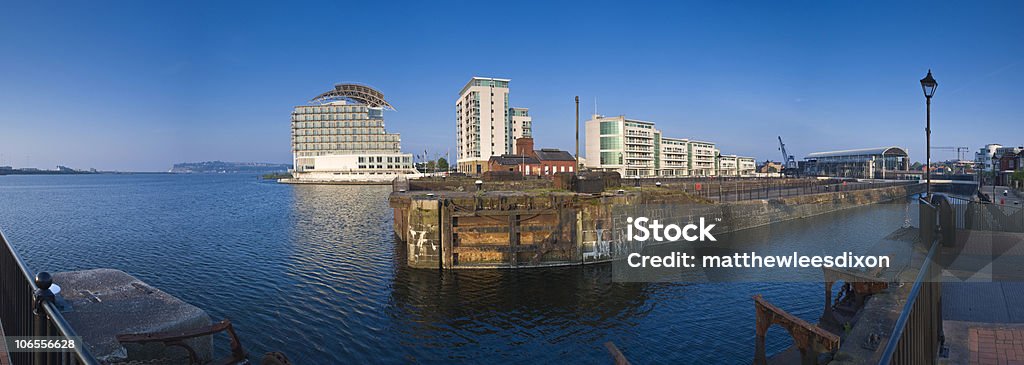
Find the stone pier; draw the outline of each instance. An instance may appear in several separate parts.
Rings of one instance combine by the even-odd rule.
[[[407,246],[407,262],[410,267],[436,269],[514,268],[578,265],[612,261],[627,252],[622,241],[624,234],[612,227],[622,227],[622,212],[635,208],[653,216],[698,216],[718,219],[718,232],[729,232],[758,227],[788,220],[814,216],[852,207],[896,200],[922,192],[925,188],[920,183],[850,191],[838,191],[778,198],[719,203],[668,188],[649,188],[591,194],[579,194],[562,191],[425,191],[393,192],[389,204],[394,210],[394,232]]]

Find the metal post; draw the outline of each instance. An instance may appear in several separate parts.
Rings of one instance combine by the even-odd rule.
[[[573,170],[575,175],[578,173],[579,165],[579,100],[578,96],[575,97],[576,111],[576,130],[575,153],[575,166]]]
[[[930,102],[931,96],[926,97],[926,197],[930,197],[930,170],[931,172],[930,163]]]
[[[997,171],[996,167],[997,161],[995,157],[995,154],[993,154],[992,163],[993,168],[992,169],[993,173],[992,188],[991,202],[994,206],[996,202],[996,195],[997,175]]]
[[[46,272],[40,272],[35,277],[35,283],[38,288],[33,294],[34,303],[33,304],[33,336],[47,336],[47,313],[43,306],[54,301],[55,296],[50,290],[52,283],[52,278],[50,274]],[[34,355],[34,363],[39,364],[46,364],[46,352],[36,352]]]

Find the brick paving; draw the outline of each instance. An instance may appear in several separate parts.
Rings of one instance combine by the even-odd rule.
[[[974,326],[969,328],[969,336],[968,343],[970,354],[970,365],[1024,365],[1024,328],[1006,328],[995,326]]]

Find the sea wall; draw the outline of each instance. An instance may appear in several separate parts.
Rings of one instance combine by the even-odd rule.
[[[406,245],[407,263],[410,267],[439,269],[504,268],[521,268],[586,264],[611,261],[637,249],[624,241],[623,223],[627,216],[644,216],[685,221],[700,217],[717,222],[716,232],[727,232],[757,227],[783,221],[822,214],[861,205],[891,201],[924,191],[921,183],[901,186],[803,195],[773,199],[752,200],[714,204],[704,199],[666,189],[651,189],[614,194],[591,195],[562,192],[430,192],[395,192],[389,201],[394,211],[394,231]]]

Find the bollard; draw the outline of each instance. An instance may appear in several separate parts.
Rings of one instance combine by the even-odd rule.
[[[482,180],[477,180],[476,179],[475,184],[477,188],[477,191],[481,191],[482,190],[482,186],[483,182]]]

